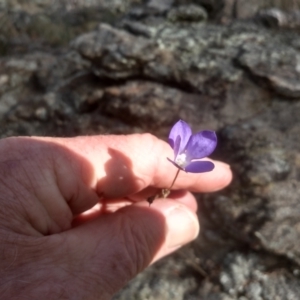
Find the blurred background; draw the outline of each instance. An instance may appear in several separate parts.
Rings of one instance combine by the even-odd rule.
[[[197,195],[202,233],[195,242],[144,271],[121,291],[114,299],[237,300],[292,300],[300,298],[300,96],[300,0],[68,0],[0,0],[0,137],[27,135],[66,137],[80,135],[150,132],[165,140],[172,125],[181,118],[189,123],[194,131],[208,129],[217,131],[219,143],[213,158],[225,161],[233,167],[234,179],[230,187],[218,193]]]

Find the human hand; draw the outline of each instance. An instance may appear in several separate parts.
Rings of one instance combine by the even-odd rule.
[[[166,157],[172,157],[173,151],[166,143],[148,134],[141,135],[79,137],[75,138],[10,138],[0,140],[0,293],[3,299],[108,299],[131,279],[152,263],[196,238],[199,230],[199,225],[196,214],[197,205],[194,196],[188,191],[199,192],[209,192],[218,190],[228,185],[231,180],[231,173],[228,165],[215,161],[215,168],[211,173],[191,174],[181,172],[173,188],[179,191],[171,193],[169,199],[156,199],[150,208],[145,199],[161,189],[169,186],[176,172],[176,168],[167,161]]]

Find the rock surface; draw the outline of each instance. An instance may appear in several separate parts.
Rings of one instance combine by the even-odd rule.
[[[194,130],[209,129],[218,131],[219,145],[214,157],[230,163],[234,173],[233,184],[224,191],[207,195],[198,195],[200,220],[202,231],[196,242],[146,270],[121,291],[114,299],[189,299],[228,300],[299,299],[300,253],[300,118],[300,41],[298,33],[298,1],[254,1],[250,12],[243,0],[147,1],[138,0],[118,1],[93,0],[87,1],[8,1],[1,0],[0,5],[0,74],[0,137],[20,135],[72,136],[76,135],[143,132],[148,131],[166,140],[171,125],[180,118],[190,123]],[[50,18],[58,20],[53,27],[48,27]],[[49,30],[42,30],[41,23]]]

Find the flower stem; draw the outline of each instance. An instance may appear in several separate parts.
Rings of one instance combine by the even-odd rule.
[[[149,207],[153,202],[154,200],[161,197],[162,198],[166,198],[168,197],[175,182],[179,174],[180,170],[181,169],[178,169],[176,174],[169,188],[165,189],[162,189],[160,193],[156,195],[149,197],[147,200],[149,204]]]
[[[169,190],[171,190],[179,174],[180,170],[178,167],[178,169],[174,179],[173,180],[173,181],[170,187],[169,186]]]
[[[172,182],[172,183],[168,189],[162,189],[161,192],[161,196],[162,198],[166,198],[168,197],[175,182],[179,174],[180,170],[181,169],[178,169],[176,174]]]

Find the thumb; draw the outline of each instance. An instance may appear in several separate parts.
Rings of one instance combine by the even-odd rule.
[[[83,289],[91,294],[83,295],[86,298],[103,295],[98,299],[108,299],[141,271],[153,262],[162,257],[174,251],[184,244],[190,242],[198,235],[199,229],[199,224],[196,214],[189,208],[183,204],[173,200],[167,199],[157,199],[150,208],[147,202],[142,202],[129,206],[123,208],[112,214],[102,215],[98,218],[85,224],[63,233],[66,237],[64,245],[68,245],[71,262],[80,265],[80,278],[90,278],[84,283],[89,285]]]

